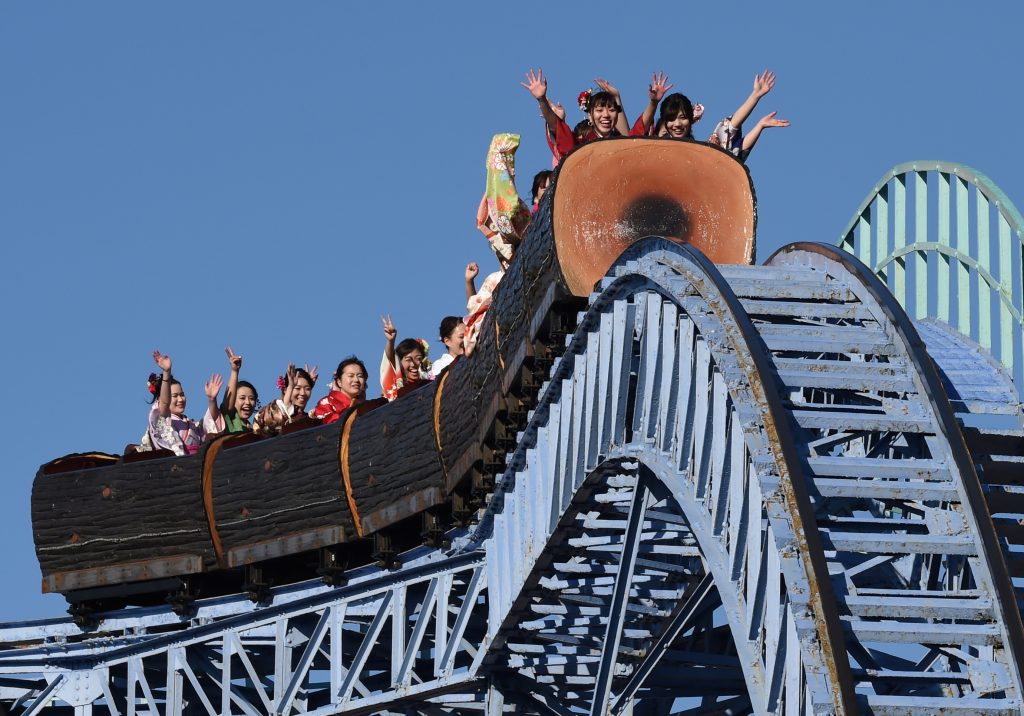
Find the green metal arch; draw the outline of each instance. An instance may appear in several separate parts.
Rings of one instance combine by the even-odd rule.
[[[1017,233],[1019,238],[1024,230],[1024,217],[1001,188],[986,175],[966,165],[939,160],[921,160],[898,164],[889,170],[867,195],[843,233],[839,243],[842,244],[856,228],[860,216],[869,207],[878,193],[895,177],[913,172],[938,171],[956,175],[977,187],[997,206]]]
[[[857,256],[887,283],[899,302],[916,318],[931,317],[942,321],[992,351],[1013,377],[1020,393],[1024,395],[1024,279],[1024,217],[1010,199],[989,177],[970,167],[950,162],[930,160],[902,163],[887,171],[865,198],[837,242],[840,247]]]

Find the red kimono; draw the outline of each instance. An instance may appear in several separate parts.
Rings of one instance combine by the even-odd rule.
[[[354,401],[346,393],[336,390],[332,390],[329,394],[320,400],[310,414],[310,416],[321,421],[325,424],[329,424],[337,421],[343,412],[353,405]]]
[[[554,137],[550,131],[546,132],[546,138],[556,164],[577,146],[601,138],[593,129],[589,129],[582,138],[577,138],[571,129],[564,120],[558,120]],[[644,128],[641,115],[636,121],[631,128],[628,136],[644,136],[649,133]],[[613,129],[611,136],[622,136],[617,130]]]

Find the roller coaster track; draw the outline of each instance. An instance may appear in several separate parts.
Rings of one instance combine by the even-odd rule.
[[[1024,243],[1024,218],[1005,193],[986,176],[967,166],[941,161],[918,161],[897,165],[881,179],[861,205],[838,242],[842,248],[854,254],[875,271],[914,318],[932,317],[944,322],[993,352],[1011,373],[1020,391],[1024,385],[1024,356],[1022,350],[1024,331],[1024,273],[1021,266]]]
[[[160,608],[110,614],[89,634],[62,620],[0,627],[0,703],[9,713],[214,714],[304,713],[729,714],[865,713],[1021,714],[1024,640],[1020,606],[1024,565],[1009,536],[1021,534],[1020,409],[1002,365],[985,361],[971,341],[935,322],[915,326],[871,270],[839,248],[810,244],[788,245],[761,266],[714,266],[693,248],[654,238],[634,244],[601,282],[556,364],[485,508],[469,528],[450,533],[450,548],[409,552],[394,572],[367,567],[351,572],[344,587],[301,584],[277,590],[260,606],[238,596],[201,602],[190,619]]]

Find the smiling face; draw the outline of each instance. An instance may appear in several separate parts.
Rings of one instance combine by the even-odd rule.
[[[692,123],[685,113],[680,112],[673,118],[665,121],[665,129],[668,136],[679,139],[689,137],[691,134]]]
[[[602,104],[593,108],[589,113],[589,117],[592,125],[599,136],[605,137],[610,135],[614,127],[617,115],[617,112],[615,108],[606,104]]]
[[[417,350],[413,350],[400,359],[400,363],[404,381],[407,384],[421,380],[420,366],[424,358],[424,352]]]
[[[237,414],[244,421],[248,421],[255,410],[256,402],[256,396],[255,391],[247,386],[238,386],[234,407]]]
[[[311,395],[312,387],[310,382],[302,376],[296,376],[295,384],[292,395],[292,402],[296,409],[303,411]]]
[[[172,383],[170,387],[170,410],[172,414],[181,416],[185,414],[186,402],[186,396],[180,383]]]
[[[464,355],[464,338],[466,331],[466,327],[465,323],[459,322],[448,337],[444,338],[442,342],[446,347],[449,354],[456,357]]]
[[[336,389],[348,396],[349,398],[362,400],[365,396],[366,382],[367,376],[363,371],[359,364],[350,363],[346,365],[342,368],[341,373],[335,377],[335,383]]]

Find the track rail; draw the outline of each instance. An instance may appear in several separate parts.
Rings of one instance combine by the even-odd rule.
[[[855,255],[883,279],[899,303],[916,319],[931,317],[944,322],[996,354],[1020,386],[1024,385],[1024,274],[1021,267],[1024,248],[1024,217],[1004,192],[987,176],[968,166],[950,162],[920,160],[894,166],[872,189],[839,239],[839,247]]]
[[[602,283],[554,366],[484,513],[445,550],[420,550],[397,572],[366,569],[340,588],[302,586],[274,593],[272,605],[260,609],[237,599],[201,604],[196,620],[175,622],[168,610],[111,616],[102,635],[80,635],[63,623],[23,631],[37,642],[0,651],[0,700],[14,713],[91,711],[95,713],[363,713],[706,713],[712,708],[738,713],[1021,714],[1018,624],[1004,562],[977,474],[978,455],[968,453],[954,411],[899,307],[881,300],[853,259],[805,245],[790,246],[764,267],[713,267],[693,250],[657,238],[634,245]]]

